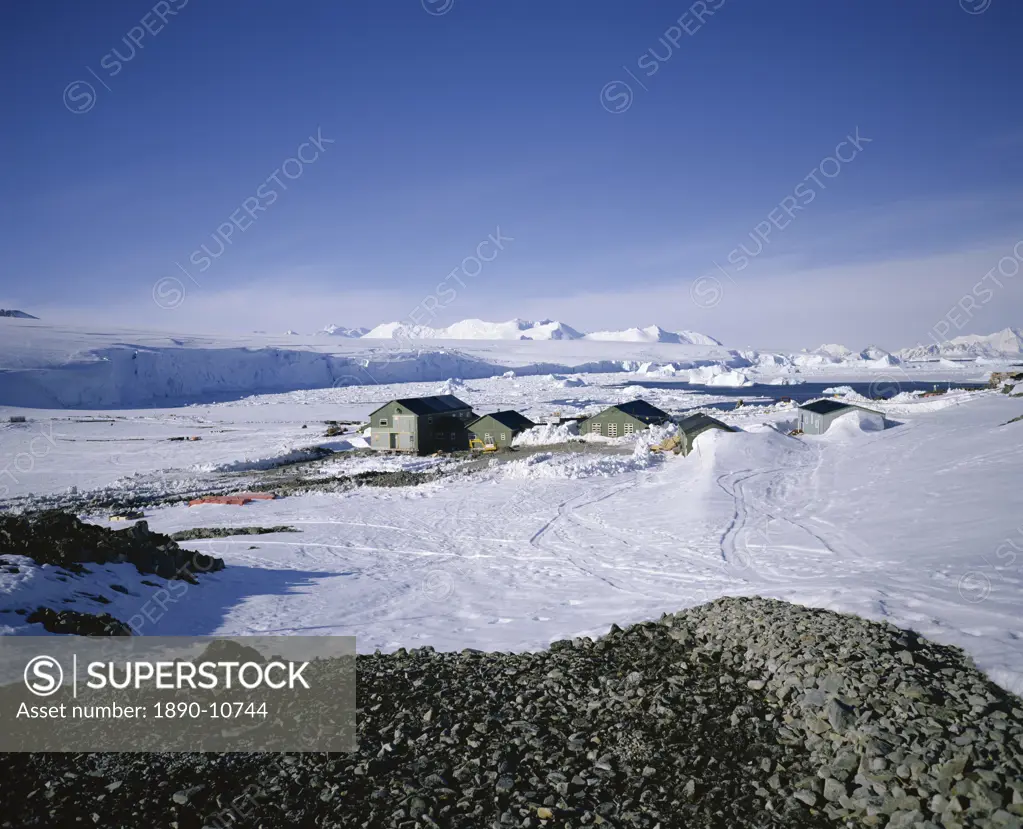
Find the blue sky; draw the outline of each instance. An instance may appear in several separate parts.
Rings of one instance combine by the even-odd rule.
[[[663,2],[471,2],[467,0],[257,3],[144,2],[5,4],[2,28],[8,118],[0,142],[5,167],[0,303],[66,322],[138,324],[176,330],[312,330],[325,324],[366,325],[413,316],[439,325],[475,315],[491,319],[554,316],[582,329],[651,324],[705,331],[735,344],[878,340],[893,347],[917,341],[1023,237],[1022,7],[1013,0],[835,0]],[[1022,325],[1018,276],[952,334]],[[462,287],[449,279],[496,229],[509,241]],[[446,278],[457,296],[415,312]]]

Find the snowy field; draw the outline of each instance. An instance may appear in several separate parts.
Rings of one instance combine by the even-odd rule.
[[[643,620],[727,595],[764,595],[884,620],[966,649],[996,681],[1019,692],[1023,683],[1023,422],[1006,423],[1023,413],[1023,400],[985,389],[924,398],[909,394],[866,404],[884,412],[893,426],[881,432],[861,430],[856,418],[844,418],[823,437],[788,436],[796,417],[793,403],[733,407],[736,390],[722,387],[720,394],[629,385],[639,379],[673,379],[692,369],[664,368],[671,356],[659,355],[660,364],[611,372],[523,372],[455,381],[349,384],[161,408],[0,408],[0,507],[23,509],[40,498],[101,493],[173,494],[198,489],[213,481],[236,480],[239,489],[319,445],[337,452],[316,467],[316,475],[348,475],[371,470],[444,471],[444,477],[414,487],[362,487],[341,493],[307,492],[244,506],[166,504],[145,509],[150,528],[167,533],[197,527],[290,525],[300,532],[185,542],[184,546],[225,558],[228,568],[189,587],[180,582],[156,591],[127,565],[99,568],[89,577],[61,580],[53,569],[22,560],[0,576],[0,631],[20,634],[42,632],[11,611],[45,602],[90,612],[108,612],[148,634],[355,634],[360,652],[430,644],[439,649],[535,650],[558,638],[605,633],[609,625]],[[689,458],[651,454],[641,441],[602,452],[533,451],[492,459],[484,469],[435,458],[367,457],[354,433],[326,438],[324,420],[361,421],[386,399],[433,393],[455,393],[481,413],[512,407],[535,419],[592,411],[639,396],[673,413],[720,404],[715,414],[742,431],[704,433]],[[727,377],[729,382],[895,383],[906,380],[978,382],[999,365],[852,366],[728,365],[727,355],[699,378]],[[692,348],[574,341],[567,343],[479,343],[472,347],[496,364],[535,366],[526,350],[545,347],[549,360],[568,365],[571,348],[588,361],[638,359],[644,349]],[[51,370],[70,372],[51,353]],[[108,525],[106,513],[82,517]]]

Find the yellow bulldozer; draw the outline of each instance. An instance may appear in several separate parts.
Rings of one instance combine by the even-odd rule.
[[[497,452],[497,446],[492,443],[484,443],[484,441],[478,438],[472,438],[469,444],[470,450],[474,451],[489,452]]]

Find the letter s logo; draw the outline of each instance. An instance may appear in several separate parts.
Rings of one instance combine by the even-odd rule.
[[[24,673],[25,684],[31,692],[37,696],[43,697],[50,696],[58,690],[63,682],[63,670],[55,658],[45,655],[33,657],[26,666]]]

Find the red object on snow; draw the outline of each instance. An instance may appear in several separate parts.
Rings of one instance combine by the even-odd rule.
[[[189,501],[189,506],[208,504],[244,505],[256,500],[271,500],[276,499],[276,495],[272,493],[240,493],[233,495],[207,496]]]

